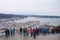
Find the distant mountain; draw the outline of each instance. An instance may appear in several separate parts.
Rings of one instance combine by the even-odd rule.
[[[19,15],[7,14],[0,14],[0,18],[12,18],[17,17],[22,18],[26,18],[28,16],[23,15]]]
[[[23,18],[30,17],[34,17],[45,18],[60,18],[60,16],[51,16],[39,15],[19,15],[7,14],[1,14],[0,12],[0,18],[12,18],[16,17]]]

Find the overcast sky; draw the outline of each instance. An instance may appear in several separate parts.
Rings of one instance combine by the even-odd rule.
[[[60,16],[60,0],[0,0],[0,13],[13,14],[18,14],[31,15],[56,15]]]

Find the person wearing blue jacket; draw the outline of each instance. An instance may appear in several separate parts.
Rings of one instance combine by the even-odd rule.
[[[49,33],[49,28],[44,28],[43,30],[43,34],[47,35],[45,34]]]

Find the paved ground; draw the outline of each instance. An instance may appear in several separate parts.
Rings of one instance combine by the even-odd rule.
[[[45,36],[43,35],[38,36],[36,39],[31,38],[30,36],[28,37],[24,37],[18,34],[13,35],[15,36],[6,37],[0,38],[0,40],[60,40],[60,34],[50,34]]]

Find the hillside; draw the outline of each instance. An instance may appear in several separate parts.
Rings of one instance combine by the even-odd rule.
[[[0,14],[0,18],[12,18],[17,17],[22,18],[26,18],[28,16],[19,15],[7,14]]]
[[[12,18],[16,17],[21,18],[31,17],[35,17],[44,18],[60,18],[60,16],[51,16],[39,15],[19,15],[7,14],[1,14],[0,12],[0,19],[3,18]]]

